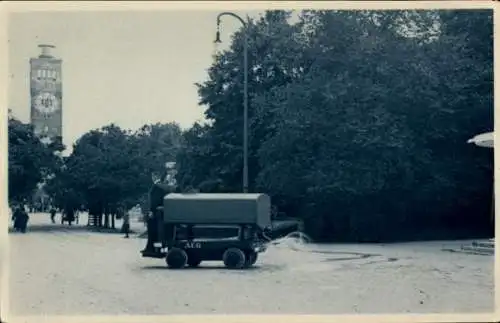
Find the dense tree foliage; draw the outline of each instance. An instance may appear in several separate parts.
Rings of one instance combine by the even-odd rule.
[[[41,184],[60,167],[61,161],[56,153],[62,151],[63,147],[59,139],[49,144],[44,144],[40,140],[34,133],[32,125],[23,123],[9,114],[8,121],[8,179],[9,203],[13,203],[26,202],[30,200],[38,185]]]
[[[296,24],[289,24],[289,13],[281,11],[268,12],[256,21],[248,20],[248,35],[250,50],[250,168],[251,190],[270,193],[278,207],[290,215],[304,218],[308,232],[317,239],[374,241],[391,239],[434,238],[443,234],[460,235],[463,229],[488,228],[492,180],[492,151],[466,145],[467,139],[480,132],[491,131],[493,126],[492,29],[492,12],[485,10],[459,11],[304,11]],[[206,82],[198,85],[202,104],[210,126],[196,126],[185,134],[186,148],[179,157],[179,183],[202,189],[206,182],[217,182],[216,189],[235,192],[241,190],[242,150],[242,52],[243,29],[235,34],[230,49],[217,55]]]
[[[156,124],[146,125],[135,132],[124,130],[112,124],[99,129],[93,130],[85,134],[74,144],[72,153],[64,161],[64,165],[54,177],[49,182],[48,189],[55,200],[58,207],[66,207],[77,208],[83,205],[88,209],[92,217],[96,219],[95,224],[107,226],[114,223],[110,217],[116,215],[119,207],[128,209],[137,204],[143,202],[152,182],[153,174],[157,173],[161,177],[165,169],[165,162],[174,161],[181,146],[182,134],[178,124]]]

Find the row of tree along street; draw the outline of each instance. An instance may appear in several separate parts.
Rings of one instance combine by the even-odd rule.
[[[306,232],[319,241],[384,241],[467,237],[492,234],[493,226],[490,219],[493,170],[492,151],[465,144],[471,136],[493,129],[493,26],[491,10],[444,10],[440,11],[303,11],[293,24],[289,12],[269,11],[259,18],[248,22],[249,59],[250,126],[249,163],[250,191],[269,193],[281,212],[304,220]],[[52,174],[46,188],[58,204],[84,204],[92,213],[105,218],[119,206],[129,207],[143,202],[152,182],[150,174],[164,171],[166,161],[176,161],[178,190],[183,191],[194,188],[204,192],[237,192],[241,190],[242,166],[242,126],[243,34],[241,29],[234,35],[230,48],[215,55],[207,81],[198,85],[201,106],[205,109],[206,124],[195,124],[184,132],[175,123],[147,125],[134,132],[111,125],[84,134],[74,145],[72,153],[68,158],[55,157],[51,152],[63,148],[58,145],[44,146],[34,137],[30,128],[11,117],[9,121],[9,198],[16,200],[29,196],[38,182]]]

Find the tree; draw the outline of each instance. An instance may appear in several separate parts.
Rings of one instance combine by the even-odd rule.
[[[176,179],[179,186],[184,190],[197,187],[202,186],[204,182],[219,181],[216,171],[219,162],[214,154],[212,156],[212,139],[210,129],[207,125],[201,125],[196,122],[193,126],[182,134],[182,145],[176,160],[177,174]]]
[[[143,201],[152,183],[152,174],[164,172],[166,162],[173,161],[177,158],[177,152],[180,148],[182,135],[179,125],[173,124],[158,124],[146,125],[135,132],[124,130],[113,124],[108,125],[88,132],[78,139],[74,145],[72,154],[64,160],[64,164],[49,183],[49,189],[59,206],[75,208],[85,203],[89,210],[89,214],[95,219],[94,225],[114,226],[114,217],[119,207],[128,209]]]
[[[487,222],[492,173],[491,152],[471,148],[465,142],[471,135],[492,129],[492,11],[303,11],[297,24],[289,24],[286,12],[268,12],[258,21],[249,21],[250,57],[250,135],[250,167],[251,189],[269,193],[280,207],[288,213],[306,219],[308,232],[317,239],[371,241],[435,237],[452,227],[455,232],[444,232],[457,237],[459,231],[484,226]],[[235,34],[231,48],[215,57],[207,82],[199,85],[199,92],[209,125],[202,127],[196,125],[185,133],[186,145],[181,155],[183,168],[179,175],[182,185],[202,186],[206,182],[217,182],[217,190],[239,191],[241,175],[241,57],[242,31]]]
[[[274,89],[271,96],[279,100],[270,100],[269,95],[257,101],[264,106],[260,110],[275,110],[275,133],[262,146],[259,152],[262,170],[258,177],[260,188],[293,200],[293,209],[299,213],[314,214],[315,221],[320,221],[325,231],[315,237],[334,236],[340,239],[348,233],[351,237],[357,235],[354,231],[364,231],[364,225],[373,227],[378,217],[376,213],[369,217],[358,216],[360,206],[353,212],[353,202],[362,198],[372,205],[382,191],[395,182],[401,190],[411,179],[408,172],[403,171],[413,152],[413,136],[402,118],[386,108],[389,97],[384,75],[390,73],[397,78],[394,68],[399,65],[394,34],[359,23],[352,12],[326,12],[307,13],[303,16],[305,26],[315,24],[315,38],[305,50],[307,57],[318,57],[304,76],[291,84]],[[383,60],[386,66],[375,66],[369,62],[381,61],[380,54],[393,55],[392,60]],[[400,177],[399,182],[393,180]]]
[[[8,176],[9,202],[14,203],[29,200],[37,185],[41,183],[60,166],[60,159],[54,154],[62,150],[63,146],[60,142],[56,141],[52,144],[43,144],[35,134],[31,125],[23,123],[9,114],[8,121]]]
[[[243,146],[242,136],[243,112],[243,60],[243,33],[241,29],[234,35],[230,50],[215,55],[213,66],[209,69],[207,82],[197,84],[200,97],[200,104],[206,107],[205,116],[210,126],[195,125],[192,133],[188,132],[184,135],[194,138],[194,133],[204,132],[203,136],[199,136],[199,145],[189,141],[189,145],[195,145],[200,162],[193,168],[182,167],[179,171],[180,183],[186,183],[194,187],[205,186],[209,183],[223,183],[223,185],[216,184],[207,186],[228,192],[237,192],[241,190]],[[253,96],[272,87],[289,82],[302,72],[294,63],[300,61],[300,37],[294,33],[298,27],[288,24],[291,12],[281,11],[269,11],[257,20],[247,20],[249,47],[249,93]],[[260,171],[256,152],[260,144],[259,139],[266,136],[270,119],[256,117],[258,113],[252,104],[252,98],[250,98],[249,107],[250,131],[249,154],[249,178],[253,180]],[[200,174],[206,174],[204,178],[189,173],[193,171]],[[254,189],[255,183],[250,181],[250,190]],[[191,178],[187,183],[184,178]]]
[[[89,213],[97,218],[97,224],[102,225],[102,215],[106,214],[104,226],[109,226],[109,216],[123,198],[135,194],[135,187],[134,183],[136,174],[141,172],[140,166],[131,162],[129,145],[130,141],[127,132],[112,124],[85,134],[74,144],[73,152],[65,161],[65,170],[60,174],[62,182],[66,186],[66,190],[79,192],[86,202],[89,209]]]
[[[136,163],[140,164],[143,168],[142,176],[137,179],[137,183],[145,193],[151,184],[151,178],[152,174],[158,174],[161,178],[165,177],[166,167],[166,162],[175,162],[182,145],[182,131],[179,125],[175,123],[169,123],[163,124],[158,123],[154,124],[145,125],[133,134],[131,139],[132,145],[132,151],[131,155]]]
[[[158,123],[154,124],[145,125],[133,134],[132,139],[131,155],[135,163],[142,166],[142,170],[140,174],[138,172],[135,184],[139,195],[135,195],[124,201],[127,209],[134,205],[140,204],[145,212],[148,204],[148,193],[153,182],[153,177],[162,180],[166,179],[167,173],[166,163],[171,162],[175,162],[180,151],[182,149],[183,137],[182,131],[179,125],[175,123],[169,123],[163,124]]]

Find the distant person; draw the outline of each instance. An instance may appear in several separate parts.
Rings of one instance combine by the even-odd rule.
[[[68,223],[70,227],[75,219],[75,210],[71,207],[66,207],[64,211],[64,221],[65,219]]]
[[[128,211],[124,211],[126,212],[123,212],[123,225],[122,229],[125,234],[125,237],[123,238],[129,238],[130,224],[130,216]]]
[[[23,205],[17,207],[13,214],[12,219],[14,223],[13,225],[15,230],[19,232],[26,233],[27,225],[29,220],[29,216],[25,209]]]
[[[57,212],[55,208],[56,207],[52,207],[50,210],[50,218],[52,223],[55,223],[55,217]]]
[[[21,231],[22,233],[26,233],[27,227],[29,220],[29,215],[25,208],[23,207],[21,211],[21,222],[20,220]]]
[[[21,215],[20,216],[21,209],[19,205],[15,205],[13,208],[12,217],[11,219],[13,223],[13,228],[17,231],[19,231],[19,219]]]

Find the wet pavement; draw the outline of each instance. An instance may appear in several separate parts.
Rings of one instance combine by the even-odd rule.
[[[31,218],[31,228],[27,234],[11,233],[9,237],[11,250],[10,305],[12,315],[63,314],[67,315],[168,314],[322,314],[456,313],[489,312],[493,311],[494,293],[493,268],[493,256],[463,254],[442,251],[464,242],[436,242],[393,244],[347,244],[298,246],[287,242],[273,246],[259,258],[255,268],[244,270],[226,270],[219,261],[203,263],[200,269],[168,270],[163,259],[140,258],[146,240],[133,236],[125,240],[122,234],[87,232],[85,215],[80,220],[80,225],[71,227],[50,223],[48,214],[33,214]],[[142,231],[142,224],[133,222],[137,231]]]

